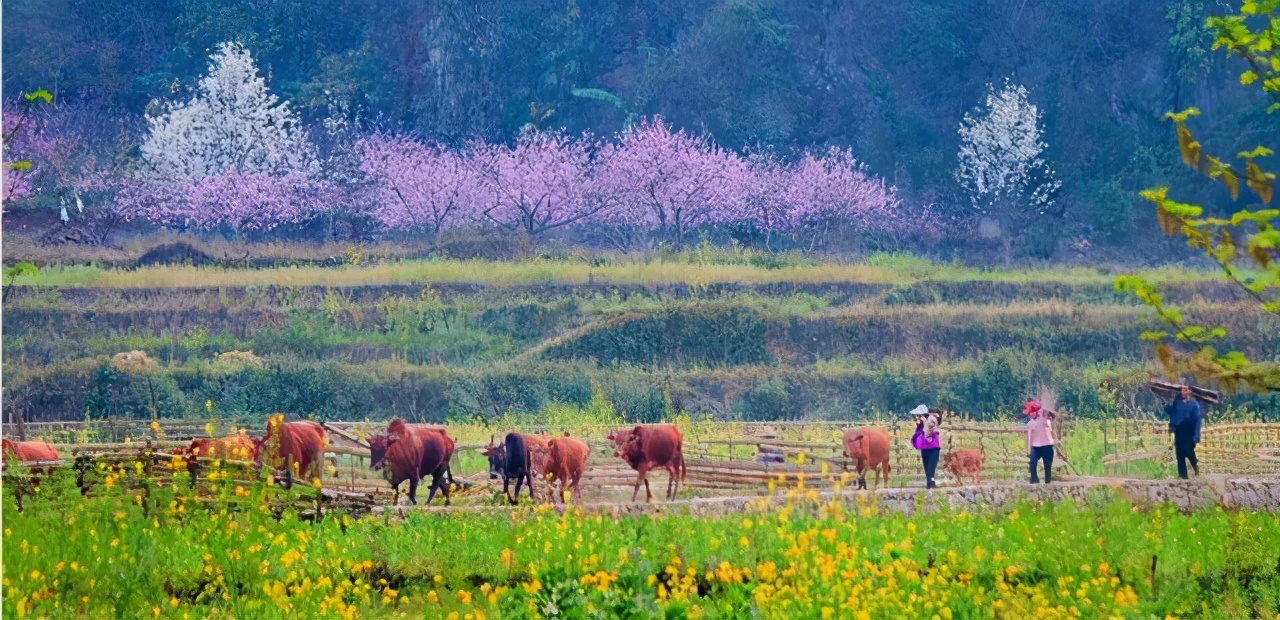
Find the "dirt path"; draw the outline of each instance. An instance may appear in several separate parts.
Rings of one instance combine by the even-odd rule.
[[[911,514],[919,510],[929,511],[945,509],[992,509],[1022,500],[1041,501],[1061,501],[1068,498],[1083,502],[1094,501],[1103,488],[1112,489],[1137,504],[1147,505],[1171,503],[1185,509],[1216,504],[1228,507],[1280,512],[1280,478],[1244,478],[1220,476],[1208,476],[1187,481],[1175,480],[1148,480],[1102,477],[1070,477],[1048,485],[1032,485],[1024,483],[992,484],[946,487],[930,490],[915,487],[874,489],[865,491],[816,492],[822,502],[838,501],[852,507],[873,507],[880,511],[893,511]],[[591,496],[580,508],[587,514],[606,514],[612,516],[685,513],[693,516],[710,517],[787,505],[786,492],[778,492],[771,497],[763,494],[683,499],[669,502],[631,503],[627,496],[618,501],[599,501]],[[390,512],[403,515],[412,512],[437,513],[497,513],[529,508],[494,505],[445,507],[438,506],[383,506],[374,509],[375,514]]]

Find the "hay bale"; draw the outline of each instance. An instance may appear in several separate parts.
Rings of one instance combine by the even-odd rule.
[[[140,374],[145,373],[158,367],[158,364],[153,360],[143,351],[137,350],[123,352],[115,354],[110,361],[110,365],[114,370],[134,374]]]
[[[260,368],[265,366],[265,362],[259,357],[255,355],[252,351],[236,351],[221,352],[216,359],[216,363],[237,366],[251,366]]]

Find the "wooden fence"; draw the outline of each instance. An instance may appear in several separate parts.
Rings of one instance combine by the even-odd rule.
[[[851,464],[842,454],[841,437],[849,422],[696,422],[682,426],[688,474],[686,487],[712,493],[758,490],[773,481],[780,486],[796,486],[803,476],[806,487],[829,488]],[[1056,433],[1065,450],[1054,468],[1061,473],[1080,473],[1077,464],[1088,460],[1088,473],[1139,476],[1154,475],[1152,463],[1172,463],[1171,438],[1164,423],[1150,420],[1118,419],[1082,422],[1065,416],[1055,422]],[[136,453],[147,441],[158,450],[185,447],[192,436],[207,436],[210,422],[197,420],[163,421],[158,435],[145,420],[103,420],[87,422],[32,423],[25,426],[28,435],[67,445],[69,455],[87,454]],[[1199,452],[1203,472],[1249,475],[1280,475],[1280,424],[1218,424],[1205,426]],[[983,480],[1022,480],[1026,475],[1025,425],[1012,422],[980,422],[950,417],[943,426],[943,453],[961,447],[976,448],[984,454]],[[385,423],[338,421],[324,423],[331,431],[329,475],[325,485],[338,491],[379,495],[390,491],[380,474],[368,471],[363,439],[385,428]],[[636,473],[612,455],[613,447],[604,437],[619,426],[581,426],[570,430],[593,448],[584,486],[632,488]],[[559,436],[564,429],[541,427],[498,429],[466,424],[449,428],[459,445],[453,464],[455,476],[478,483],[486,478],[484,460],[472,452],[510,430]],[[915,423],[905,419],[875,423],[891,433],[891,486],[916,486],[924,483],[919,453],[909,445]],[[214,435],[226,434],[233,426],[261,435],[265,420],[219,420],[213,423]],[[945,484],[952,480],[940,466],[939,481]],[[666,485],[665,475],[657,474],[652,484]]]
[[[1204,425],[1200,442],[1196,450],[1202,472],[1271,476],[1280,475],[1280,423],[1221,423]],[[1142,463],[1174,463],[1173,441],[1167,422],[1154,420],[1112,419],[1099,422],[1103,440],[1103,465],[1120,473],[1142,472]]]

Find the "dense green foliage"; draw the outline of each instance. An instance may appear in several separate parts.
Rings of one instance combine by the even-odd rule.
[[[92,494],[83,498],[69,475],[47,480],[19,513],[9,484],[4,499],[5,617],[308,617],[327,616],[424,617],[597,617],[877,617],[933,613],[945,618],[1119,616],[1272,617],[1280,606],[1280,581],[1274,552],[1280,547],[1280,529],[1273,514],[1202,509],[1188,515],[1170,507],[1139,510],[1101,489],[1086,502],[1023,502],[994,512],[939,512],[906,517],[860,501],[820,503],[814,494],[791,489],[787,507],[702,519],[679,515],[612,518],[539,509],[465,514],[412,514],[405,519],[351,518],[338,512],[309,524],[291,508],[275,519],[281,491],[227,481],[197,495],[179,472],[170,487],[127,465],[101,474]]]

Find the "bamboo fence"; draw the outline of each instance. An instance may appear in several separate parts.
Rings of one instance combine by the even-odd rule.
[[[696,422],[682,427],[687,471],[684,486],[706,494],[755,492],[771,484],[782,487],[830,488],[854,467],[843,454],[842,435],[849,422]],[[72,459],[87,457],[106,463],[141,459],[172,459],[166,452],[184,449],[192,437],[207,435],[209,421],[161,421],[158,435],[144,419],[26,424],[27,435],[57,442],[62,453]],[[1202,472],[1253,475],[1280,475],[1280,424],[1229,424],[1206,425],[1198,451]],[[1100,465],[1107,474],[1131,475],[1151,471],[1151,463],[1172,463],[1172,441],[1165,423],[1151,420],[1115,419],[1088,422],[1092,439],[1100,432]],[[335,493],[357,495],[379,503],[387,501],[391,490],[380,472],[368,471],[365,438],[384,429],[386,423],[335,421],[325,423],[331,438],[324,488]],[[983,480],[1022,480],[1026,475],[1025,425],[1011,422],[981,422],[949,417],[943,427],[943,453],[959,448],[976,448],[984,454]],[[592,449],[583,488],[626,490],[634,487],[637,474],[614,456],[607,434],[624,426],[586,426],[573,429]],[[559,436],[564,429],[541,427],[499,429],[465,426],[450,428],[458,444],[452,464],[455,477],[479,486],[487,477],[487,463],[473,452],[510,430]],[[919,454],[909,443],[915,425],[907,419],[868,424],[890,432],[891,486],[922,486],[923,477]],[[234,426],[256,435],[263,432],[262,420],[220,420],[213,422],[215,435],[228,433]],[[1061,415],[1054,425],[1058,438],[1067,445],[1082,423]],[[656,469],[650,484],[655,487],[667,484],[665,472]],[[1055,467],[1060,473],[1073,473],[1074,463],[1057,461]],[[937,477],[943,485],[954,481],[941,465]]]

